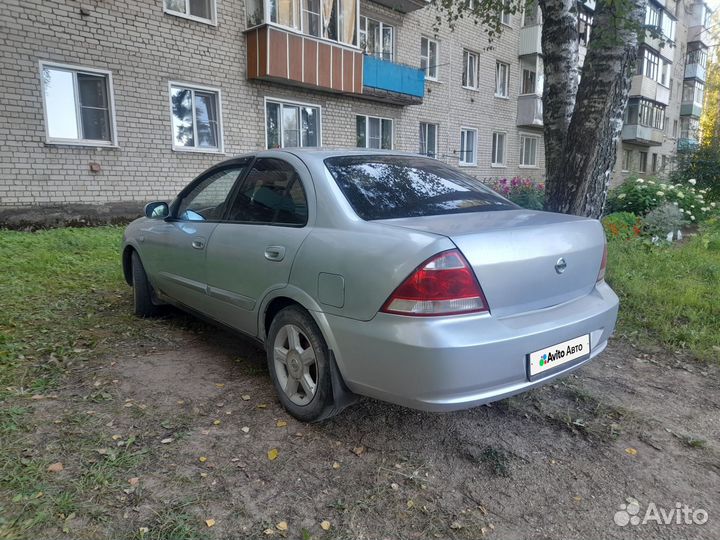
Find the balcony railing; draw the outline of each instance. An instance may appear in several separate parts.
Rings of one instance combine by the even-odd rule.
[[[629,95],[632,97],[643,97],[665,105],[669,105],[669,88],[664,86],[650,78],[643,75],[636,75],[632,78],[630,91]]]
[[[542,98],[541,96],[532,94],[533,95],[521,95],[518,97],[517,116],[516,125],[522,127],[543,127],[543,109]]]
[[[706,73],[705,67],[700,64],[696,63],[689,63],[691,64],[686,64],[685,69],[684,78],[688,79],[693,78],[697,79],[701,81],[705,81]]]
[[[542,54],[541,40],[542,24],[528,26],[520,28],[519,39],[519,50],[518,55],[521,56],[531,54]]]
[[[423,100],[425,85],[425,74],[424,70],[380,59],[370,55],[365,55],[363,61],[363,96],[369,98],[373,97],[399,104],[419,104]]]
[[[247,67],[247,78],[269,80],[297,86],[314,87],[333,92],[352,94],[361,94],[363,77],[363,55],[359,50],[353,47],[287,30],[276,26],[265,24],[246,31]]]
[[[664,139],[664,134],[662,130],[655,128],[638,124],[624,124],[622,131],[622,140],[625,142],[631,142],[635,144],[646,146],[657,146],[662,144]]]
[[[702,105],[698,104],[694,102],[688,102],[684,101],[681,102],[680,115],[683,116],[689,116],[697,118],[700,118],[702,111]]]

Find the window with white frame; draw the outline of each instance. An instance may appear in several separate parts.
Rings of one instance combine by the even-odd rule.
[[[357,147],[363,148],[384,149],[392,149],[392,138],[393,132],[391,119],[360,115],[356,115],[356,133]]]
[[[178,83],[170,83],[170,104],[172,120],[173,146],[174,150],[192,150],[222,152],[222,137],[220,103],[220,91],[214,88],[196,87]]]
[[[463,52],[463,61],[462,84],[463,87],[471,89],[478,89],[478,54],[465,50]]]
[[[477,129],[466,128],[461,129],[460,152],[459,163],[460,165],[471,166],[476,164],[476,155],[477,133]]]
[[[419,142],[420,140],[419,153],[429,157],[436,158],[438,154],[438,125],[434,124],[421,122],[420,125]]]
[[[211,23],[215,23],[215,0],[164,0],[164,4],[165,12],[171,14]]]
[[[393,61],[394,55],[394,27],[385,23],[364,16],[360,16],[360,47],[365,53],[387,61]]]
[[[40,64],[47,138],[48,142],[93,145],[112,145],[115,141],[111,72],[108,71],[47,63]]]
[[[520,139],[520,167],[537,167],[537,155],[539,138],[535,136],[521,134]]]
[[[437,80],[438,76],[438,44],[436,41],[423,37],[421,39],[421,47],[420,66],[425,72],[427,79]]]
[[[266,104],[266,143],[268,148],[293,147],[316,147],[320,145],[320,107],[267,99]]]
[[[246,21],[248,29],[264,23],[272,23],[290,28],[305,34],[351,45],[358,45],[358,3],[354,0],[246,0]]]
[[[503,62],[497,61],[496,64],[495,97],[509,97],[509,65]]]
[[[505,166],[505,153],[506,133],[502,132],[493,132],[492,137],[491,166],[500,167]]]
[[[521,74],[521,86],[520,91],[521,95],[542,95],[543,91],[544,81],[542,59],[539,55],[530,56],[522,58],[520,62]]]
[[[500,19],[502,24],[509,26],[511,22],[511,15],[510,11],[511,5],[511,0],[505,0],[503,3],[504,8],[501,12],[501,17]]]

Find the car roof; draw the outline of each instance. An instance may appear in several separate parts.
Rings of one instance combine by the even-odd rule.
[[[355,148],[336,148],[314,147],[312,148],[281,148],[265,150],[261,150],[257,152],[240,155],[227,159],[222,163],[227,163],[236,160],[246,159],[250,157],[267,157],[280,156],[283,154],[291,154],[305,161],[321,161],[330,157],[376,155],[423,158],[430,159],[423,155],[416,153],[390,150]]]

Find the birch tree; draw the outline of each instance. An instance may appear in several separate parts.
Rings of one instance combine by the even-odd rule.
[[[616,148],[620,135],[632,77],[636,66],[639,36],[645,32],[644,19],[647,0],[597,0],[588,47],[583,66],[579,67],[578,11],[576,0],[538,0],[543,14],[542,47],[544,68],[543,121],[546,167],[546,210],[595,217],[601,217],[616,157]],[[516,12],[525,8],[525,2],[515,3],[511,0],[434,0],[438,13],[438,23],[443,19],[452,26],[461,18],[469,17],[483,27],[492,41],[503,31],[499,22],[501,10]]]

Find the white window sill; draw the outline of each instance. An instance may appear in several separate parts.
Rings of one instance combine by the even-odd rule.
[[[425,81],[427,82],[431,82],[440,84],[442,82],[436,77],[430,77],[426,75],[425,77]]]
[[[479,87],[467,86],[462,86],[462,88],[468,90],[476,92],[479,92]]]
[[[217,27],[217,22],[214,20],[202,18],[187,14],[166,9],[164,9],[164,13],[173,16],[197,22],[211,26]]]
[[[474,167],[478,165],[475,163],[459,162],[458,165],[460,167]]]
[[[497,98],[505,100],[509,100],[510,98],[510,96],[508,95],[504,95],[494,94],[494,97]]]
[[[109,143],[107,142],[97,142],[90,140],[73,140],[51,139],[46,139],[45,144],[55,146],[70,146],[81,147],[104,148],[114,149],[115,148],[119,148],[118,144],[114,142]]]
[[[496,164],[494,163],[490,165],[492,166],[490,167],[495,168],[502,168],[502,169],[506,168],[506,165],[504,164]]]
[[[525,165],[519,164],[519,166],[518,167],[522,169],[535,169],[539,168],[537,164],[535,165]]]
[[[225,155],[223,149],[211,149],[188,147],[177,147],[173,146],[172,151],[180,153],[197,153],[206,154]]]

